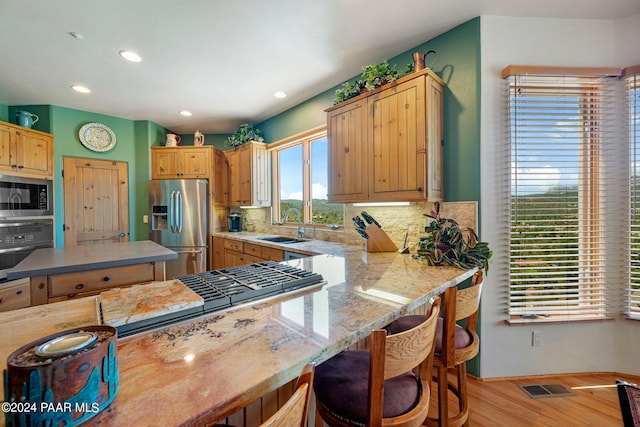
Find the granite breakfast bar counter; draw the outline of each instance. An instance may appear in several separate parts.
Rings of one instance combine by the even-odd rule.
[[[451,267],[428,267],[406,255],[395,253],[364,254],[358,247],[343,251],[343,256],[322,255],[288,261],[288,263],[322,275],[327,284],[294,295],[250,303],[219,313],[215,313],[141,334],[119,339],[117,352],[120,374],[120,388],[117,397],[108,408],[88,421],[87,425],[125,425],[148,426],[207,425],[222,420],[267,394],[296,378],[304,364],[311,362],[318,364],[358,342],[373,330],[427,303],[431,297],[471,277],[474,271],[465,271]],[[79,304],[81,299],[25,309],[38,310],[43,322],[46,317],[44,309],[52,314],[65,308],[65,304]],[[84,310],[75,320],[70,315],[64,316],[64,324],[92,322]],[[0,319],[6,327],[12,323],[2,315],[12,313],[0,313]],[[19,317],[19,311],[12,312],[15,320]],[[90,306],[94,298],[84,298]]]
[[[304,269],[322,274],[327,283],[320,289],[311,290],[300,295],[253,304],[136,336],[119,340],[120,392],[110,408],[89,421],[88,425],[207,425],[221,420],[295,378],[304,364],[309,362],[320,363],[367,336],[371,331],[428,302],[429,298],[471,277],[473,272],[450,267],[427,267],[408,256],[396,253],[368,254],[365,260],[360,250],[354,250],[342,257],[323,255],[289,261]]]

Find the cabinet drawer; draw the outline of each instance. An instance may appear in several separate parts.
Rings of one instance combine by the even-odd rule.
[[[262,258],[273,261],[279,262],[284,260],[284,251],[279,249],[272,248],[266,247],[262,247]]]
[[[150,282],[154,280],[154,271],[152,263],[146,263],[127,266],[69,273],[49,276],[49,298],[61,296],[65,296],[96,291],[126,285]]]
[[[31,301],[30,296],[30,283],[28,277],[27,279],[15,280],[16,284],[14,285],[0,290],[0,312],[22,308],[30,306]]]
[[[235,240],[225,239],[224,242],[224,248],[227,249],[239,252],[243,252],[243,243]]]
[[[255,244],[248,243],[244,243],[244,253],[247,254],[253,255],[257,257],[262,257],[262,253],[263,249],[262,246]]]

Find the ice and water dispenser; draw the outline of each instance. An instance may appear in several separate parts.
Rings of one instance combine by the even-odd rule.
[[[153,205],[152,207],[151,226],[151,230],[165,231],[168,230],[168,209],[166,205]]]

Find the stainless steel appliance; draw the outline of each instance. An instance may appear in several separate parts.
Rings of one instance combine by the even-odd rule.
[[[209,212],[208,181],[201,179],[185,179],[181,180],[149,180],[149,239],[179,253],[177,259],[166,261],[166,274],[167,278],[206,271],[208,258],[208,239],[209,233],[208,226]]]
[[[228,231],[231,232],[237,232],[241,231],[241,214],[239,213],[231,213],[228,217]]]
[[[203,299],[203,305],[157,316],[140,321],[118,326],[118,336],[123,337],[199,316],[203,314],[218,312],[248,302],[286,294],[291,294],[303,289],[308,289],[326,284],[322,275],[288,265],[278,263],[271,261],[243,265],[224,269],[177,277],[177,279]]]
[[[34,251],[41,248],[53,248],[53,219],[42,219],[28,219],[0,220],[0,282],[6,281],[8,270],[14,267]]]
[[[39,179],[4,175],[0,175],[0,218],[39,216],[44,216],[53,215],[53,202],[52,181],[45,179]]]

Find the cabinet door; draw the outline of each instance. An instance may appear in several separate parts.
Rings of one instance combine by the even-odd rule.
[[[251,183],[253,191],[252,204],[254,206],[271,206],[271,164],[268,152],[265,145],[261,143],[252,144],[252,156],[251,160],[252,164],[252,174]]]
[[[372,133],[369,139],[371,146],[369,165],[371,171],[370,200],[419,200],[427,197],[426,175],[426,162],[427,158],[426,145],[426,98],[425,77],[419,77],[368,97],[368,105],[370,116]]]
[[[213,240],[212,261],[211,264],[213,269],[216,270],[226,267],[225,260],[225,256],[224,239],[219,237],[214,237]]]
[[[228,203],[228,162],[223,152],[217,149],[215,149],[214,181],[212,187],[212,199],[216,204],[227,205]]]
[[[0,124],[0,170],[16,170],[12,165],[11,153],[12,153],[11,145],[15,144],[15,141],[13,141],[13,137],[14,133],[11,127],[6,125]]]
[[[30,294],[30,282],[29,278],[21,279],[12,282],[8,282],[4,285],[10,284],[10,286],[3,287],[0,291],[0,312],[2,312],[22,308],[30,306],[31,301]]]
[[[228,202],[230,206],[240,206],[241,196],[241,188],[240,184],[241,180],[240,171],[240,152],[236,149],[225,152],[228,163],[228,174],[229,194],[229,198]]]
[[[177,150],[179,154],[178,161],[178,174],[180,178],[201,178],[208,179],[211,169],[209,152],[210,152],[208,148],[197,148],[193,149],[187,148],[181,148]]]
[[[366,99],[350,103],[327,113],[328,159],[328,173],[329,179],[328,198],[329,202],[342,202],[367,200],[367,151],[366,146],[367,132]]]
[[[444,104],[443,86],[439,82],[429,76],[427,79],[427,131],[428,163],[427,167],[428,195],[429,200],[444,200],[444,116],[443,112]]]
[[[251,149],[251,145],[247,143],[235,149],[225,152],[228,160],[229,174],[229,206],[247,206],[251,205],[252,188],[251,185],[252,172],[251,157],[252,153]]]
[[[23,130],[16,130],[16,159],[18,171],[22,173],[49,177],[53,178],[53,138],[49,135],[44,135],[38,132]]]
[[[152,155],[152,179],[173,179],[178,177],[178,164],[179,166],[178,157],[179,153],[174,149],[169,149],[162,147],[157,147],[159,148],[152,147],[151,151]]]

